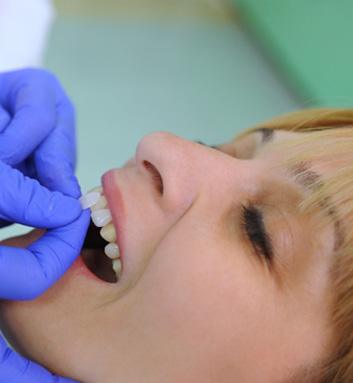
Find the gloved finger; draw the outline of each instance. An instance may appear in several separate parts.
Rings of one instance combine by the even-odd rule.
[[[37,173],[35,167],[34,160],[34,156],[32,155],[20,163],[13,166],[14,168],[18,170],[26,176],[31,178],[33,179],[37,179]]]
[[[77,198],[81,195],[79,184],[74,174],[76,162],[76,147],[75,124],[75,113],[74,108],[68,100],[64,99],[57,107],[57,120],[55,129],[51,133],[42,143],[37,149],[34,155],[37,174],[38,179],[42,185],[51,190],[57,190],[67,195]]]
[[[59,228],[48,230],[41,238],[34,242],[26,249],[22,249],[5,246],[0,246],[0,297],[3,299],[16,300],[27,300],[34,299],[42,294],[60,278],[67,270],[80,253],[89,224],[90,220],[90,213],[86,209],[77,220],[65,226]]]
[[[82,210],[79,201],[71,197],[68,197],[59,192],[52,192],[40,185],[38,181],[25,176],[18,170],[14,169],[0,161],[0,219],[40,228],[51,228],[61,226],[73,221],[80,215]]]
[[[57,376],[44,369],[43,367],[23,357],[8,347],[4,339],[0,337],[0,381],[8,383],[59,383],[76,383],[72,380],[67,378]]]
[[[34,166],[33,161],[31,157],[29,157],[29,158],[17,165],[16,164],[16,169],[17,169],[22,173],[27,176],[31,178],[37,178],[36,172]],[[0,219],[0,228],[4,228],[5,227],[13,224],[13,222],[11,222],[4,220]]]
[[[50,132],[55,127],[56,115],[56,103],[55,94],[48,93],[44,87],[34,86],[29,83],[19,88],[14,96],[15,100],[10,111],[13,117],[5,130],[0,133],[0,159],[11,165],[15,165],[28,157]]]
[[[11,120],[11,118],[8,112],[0,105],[0,133],[5,129],[10,122]]]

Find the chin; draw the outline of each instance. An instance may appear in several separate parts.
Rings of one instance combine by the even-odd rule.
[[[86,239],[84,248],[79,256],[67,272],[63,275],[59,281],[38,298],[30,301],[0,301],[0,322],[1,328],[6,338],[14,349],[24,356],[36,362],[56,374],[84,382],[99,382],[99,380],[83,380],[83,378],[92,375],[92,364],[98,363],[96,354],[90,355],[87,350],[94,350],[94,347],[87,347],[87,340],[91,339],[92,343],[101,336],[99,328],[94,321],[94,316],[90,314],[97,309],[97,302],[102,302],[109,292],[116,289],[116,279],[112,273],[111,265],[104,261],[108,258],[102,256],[102,241],[96,233],[97,229],[91,226]],[[35,231],[24,236],[8,239],[3,244],[16,247],[28,245],[40,236],[43,232]],[[87,335],[89,330],[91,338]]]

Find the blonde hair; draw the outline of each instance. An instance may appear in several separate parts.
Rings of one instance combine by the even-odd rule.
[[[260,129],[266,129],[308,133],[278,143],[274,143],[274,147],[285,148],[288,155],[285,161],[290,164],[311,163],[318,161],[322,163],[331,164],[331,171],[326,172],[320,180],[312,184],[312,192],[305,198],[300,207],[304,212],[318,207],[326,209],[328,213],[332,215],[332,208],[327,202],[328,198],[334,202],[336,218],[342,225],[339,229],[343,232],[339,245],[335,250],[331,273],[332,283],[333,305],[331,315],[335,337],[333,349],[331,350],[329,359],[314,367],[310,374],[310,378],[303,377],[294,379],[298,383],[310,382],[329,383],[353,383],[353,109],[307,109],[275,118],[244,132],[238,138]]]

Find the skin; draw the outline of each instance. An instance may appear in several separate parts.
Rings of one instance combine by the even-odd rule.
[[[20,351],[55,372],[88,383],[140,382],[149,383],[215,383],[276,383],[287,379],[292,373],[325,357],[332,341],[329,319],[330,302],[329,287],[329,270],[334,246],[333,227],[329,220],[320,230],[316,229],[318,221],[324,222],[320,214],[302,215],[296,207],[306,192],[291,180],[284,169],[276,165],[284,154],[272,151],[269,144],[260,144],[260,133],[253,133],[247,137],[222,145],[216,150],[164,132],[156,132],[144,137],[137,146],[135,158],[114,172],[114,179],[121,192],[126,214],[123,230],[125,258],[130,260],[118,284],[99,282],[75,270],[69,270],[59,282],[38,299],[30,302],[1,302],[2,326]],[[241,205],[250,201],[260,207],[263,214],[265,226],[272,238],[275,250],[275,258],[271,264],[255,251],[240,223]],[[150,161],[160,173],[164,186],[163,196],[159,193],[149,171],[143,165],[144,160]],[[7,242],[18,247],[30,243],[38,233]],[[276,132],[274,140],[290,138],[296,134]],[[110,210],[117,208],[110,202]]]

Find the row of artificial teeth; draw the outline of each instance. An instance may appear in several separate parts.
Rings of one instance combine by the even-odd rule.
[[[110,211],[107,206],[107,201],[103,194],[103,190],[102,187],[96,187],[80,198],[80,202],[83,209],[90,208],[91,210],[91,218],[96,227],[101,227],[100,234],[105,241],[110,242],[104,247],[104,252],[112,261],[112,267],[118,277],[120,277],[122,266],[119,248],[116,242],[116,231],[112,221],[112,217]]]

